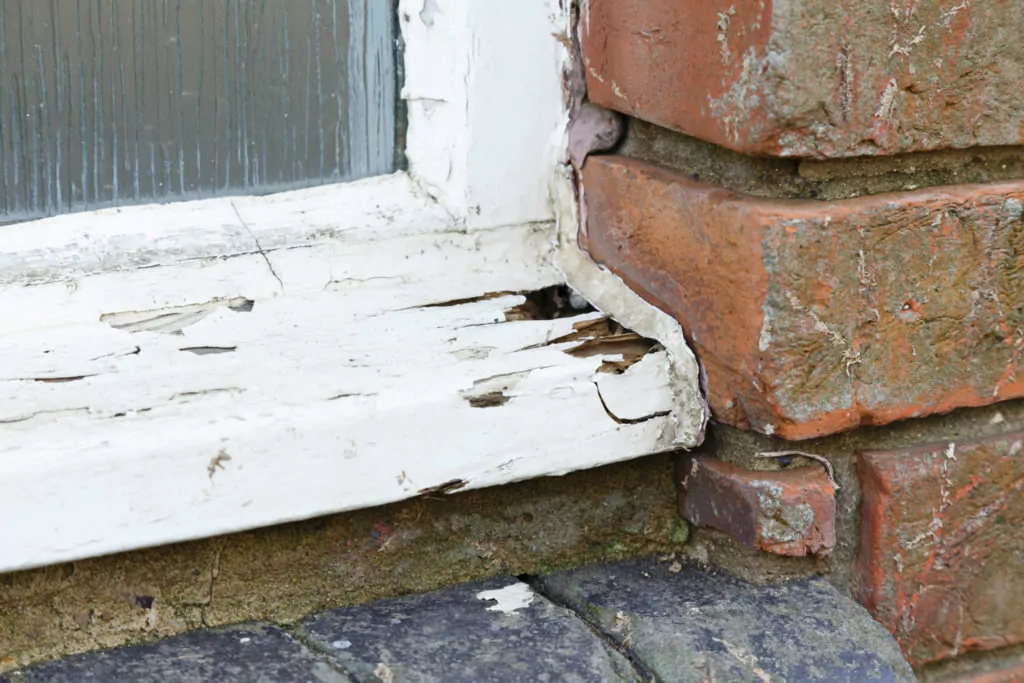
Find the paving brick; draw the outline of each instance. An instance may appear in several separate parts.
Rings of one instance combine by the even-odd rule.
[[[323,661],[282,631],[270,625],[249,625],[239,627],[195,632],[145,645],[121,648],[71,657],[38,666],[0,679],[4,683],[80,683],[85,680],[106,683],[199,683],[209,681],[221,683],[251,683],[255,681],[273,681],[277,683],[346,683],[351,680],[337,669]]]
[[[634,657],[652,680],[692,683],[719,681],[763,683],[767,681],[818,681],[843,682],[916,680],[892,638],[862,607],[819,578],[765,586],[749,584],[727,574],[647,559],[608,565],[596,565],[540,578],[544,594],[569,606]]]
[[[679,320],[707,371],[711,409],[720,422],[796,440],[834,433],[863,424],[879,424],[1024,396],[1024,372],[1016,371],[1024,345],[1024,181],[943,187],[828,202],[755,198],[694,181],[666,168],[619,156],[590,157],[583,171],[588,228],[581,241],[592,257],[621,276],[635,291]]]
[[[316,615],[301,624],[305,634],[359,682],[389,680],[413,683],[517,683],[524,681],[610,682],[639,680],[628,661],[591,632],[585,623],[564,609],[553,604],[513,577],[459,586],[427,594],[388,600]]]
[[[911,4],[847,0],[590,0],[582,3],[581,38],[589,97],[593,102],[745,153],[805,157],[839,157],[982,145],[1006,145],[1024,142],[1024,41],[1024,3],[1009,1],[920,0]]]
[[[714,528],[729,534],[746,545],[758,547],[772,553],[791,556],[827,556],[835,545],[835,489],[824,469],[817,466],[771,471],[750,471],[708,456],[687,456],[683,457],[680,469],[680,513],[693,524]]]
[[[886,451],[863,452],[858,459],[863,498],[858,596],[867,607],[896,637],[910,661],[916,666],[974,651],[984,651],[1024,642],[1024,508],[1024,432],[999,437]]]

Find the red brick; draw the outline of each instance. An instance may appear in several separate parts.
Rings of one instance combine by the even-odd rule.
[[[582,3],[580,30],[589,97],[596,103],[745,153],[817,158],[882,154],[954,147],[1020,144],[1024,139],[1024,4],[1015,0],[918,0],[912,3],[851,0],[588,0]]]
[[[775,554],[791,556],[828,555],[835,544],[835,511],[834,488],[824,469],[819,467],[801,467],[788,470],[768,471],[749,471],[707,456],[684,456],[679,470],[680,512],[691,523],[723,531],[743,543]]]
[[[863,498],[858,593],[862,602],[896,637],[908,659],[915,667],[968,652],[990,650],[1024,642],[1024,432],[996,438],[859,454],[859,467]]]
[[[718,420],[794,440],[838,432],[862,424],[879,424],[1024,396],[1024,370],[1016,371],[1024,346],[1024,181],[936,188],[830,202],[754,198],[693,181],[670,170],[621,156],[590,157],[582,172],[588,220],[583,245],[595,260],[608,266],[641,295],[679,320],[707,371],[710,407]]]

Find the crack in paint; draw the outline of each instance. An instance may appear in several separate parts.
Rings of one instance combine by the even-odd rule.
[[[618,424],[629,425],[641,424],[657,418],[667,417],[671,415],[670,410],[656,412],[640,418],[621,418],[615,415],[610,409],[604,399],[599,385],[595,380],[593,383],[596,389],[597,395],[602,406],[605,412],[612,420]]]

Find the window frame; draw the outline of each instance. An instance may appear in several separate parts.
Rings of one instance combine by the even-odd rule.
[[[428,492],[475,488],[591,467],[698,442],[705,416],[696,386],[697,368],[677,324],[585,258],[575,246],[576,214],[571,171],[566,164],[570,7],[561,0],[497,3],[474,0],[399,0],[397,17],[404,45],[407,171],[362,180],[274,194],[112,208],[42,219],[0,228],[0,364],[0,516],[13,521],[0,536],[0,572],[209,536],[391,502]],[[526,301],[521,293],[561,285],[568,280],[600,309],[665,345],[619,376],[598,371],[616,352],[579,357],[566,353],[575,323],[602,318],[599,311],[565,319],[504,322],[507,312]],[[473,391],[502,397],[504,403],[482,410],[472,405]],[[177,334],[160,333],[153,320],[163,315],[186,326]],[[336,373],[355,388],[325,386]],[[376,359],[370,369],[359,364],[360,354]],[[247,356],[220,351],[242,344]]]

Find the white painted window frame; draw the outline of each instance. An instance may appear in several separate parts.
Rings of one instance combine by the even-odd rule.
[[[563,88],[570,18],[561,0],[400,0],[399,21],[405,47],[404,99],[408,105],[407,172],[287,193],[126,207],[52,217],[0,229],[0,515],[0,572],[224,533],[400,500],[430,490],[481,487],[603,464],[698,441],[703,418],[695,364],[676,324],[584,258],[575,247],[575,200],[564,156],[570,98]],[[618,376],[597,371],[613,354],[579,357],[564,353],[573,343],[554,341],[602,313],[553,320],[505,322],[505,312],[524,301],[523,293],[568,281],[599,307],[666,346]],[[505,403],[481,409],[471,398],[499,395]]]

